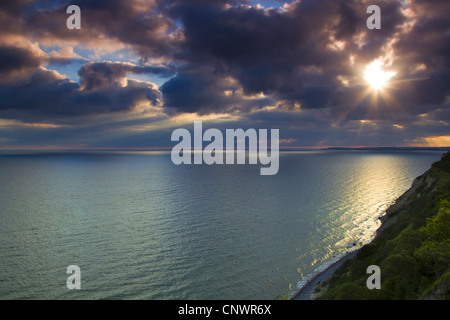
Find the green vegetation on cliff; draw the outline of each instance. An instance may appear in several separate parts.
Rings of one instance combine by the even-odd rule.
[[[446,152],[440,161],[433,164],[430,170],[416,179],[412,187],[389,208],[386,215],[382,218],[383,224],[373,242],[363,247],[353,259],[346,261],[342,267],[338,269],[331,279],[322,285],[328,287],[320,299],[450,299],[450,152]],[[381,289],[368,289],[366,283],[369,276],[366,272],[369,265],[376,265],[380,267],[381,275]]]

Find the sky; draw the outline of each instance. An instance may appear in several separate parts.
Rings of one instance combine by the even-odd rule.
[[[292,149],[342,146],[351,147],[450,146],[450,2],[446,0],[312,0],[290,1],[152,0],[101,0],[95,1],[18,0],[0,2],[0,150],[22,149],[171,149],[171,132],[177,128],[193,129],[193,121],[202,120],[204,128],[280,129],[280,148]],[[71,14],[65,13],[68,5],[78,5],[81,11],[81,29],[67,29],[66,22]],[[365,11],[371,5],[378,5],[381,11],[381,29],[369,29],[366,23],[371,14]]]

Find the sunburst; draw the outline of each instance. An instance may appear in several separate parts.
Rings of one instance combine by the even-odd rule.
[[[365,71],[364,78],[369,84],[373,90],[380,90],[386,87],[389,80],[397,73],[392,71],[386,71],[382,70],[382,62],[379,60],[375,60],[366,67]]]

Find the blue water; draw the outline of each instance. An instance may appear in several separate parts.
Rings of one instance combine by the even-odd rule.
[[[394,200],[409,188],[415,177],[425,172],[443,153],[435,151],[329,151],[280,153],[280,170],[275,176],[260,176],[260,165],[173,165],[168,152],[70,153],[14,155],[0,155],[0,299],[279,299],[295,290],[298,283],[317,268],[353,246],[369,241],[380,224],[377,219]],[[69,290],[66,285],[68,265],[78,265],[81,270],[81,290]]]

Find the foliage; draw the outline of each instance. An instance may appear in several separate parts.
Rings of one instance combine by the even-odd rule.
[[[318,299],[449,299],[450,293],[450,151],[426,173],[422,176],[412,192],[399,208],[394,212],[390,226],[386,227],[376,238],[373,242],[363,247],[353,259],[346,261],[328,282],[328,290]],[[368,265],[377,264],[381,270],[381,289],[368,289],[365,282],[369,276],[366,272]]]

